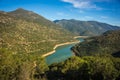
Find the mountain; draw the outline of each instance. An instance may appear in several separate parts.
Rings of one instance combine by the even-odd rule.
[[[17,9],[13,11],[7,13],[10,14],[10,15],[15,17],[19,19],[23,19],[27,21],[37,23],[43,26],[47,26],[51,27],[56,26],[56,24],[54,24],[54,23],[50,21],[38,14],[33,12],[34,11],[30,11],[20,8]],[[47,23],[47,24],[46,25],[46,23]],[[57,25],[57,26],[58,26],[59,25]],[[54,27],[54,28],[55,28],[56,27]]]
[[[64,28],[77,35],[86,36],[96,36],[101,34],[109,30],[113,30],[120,29],[120,27],[114,26],[108,24],[95,21],[81,21],[72,19],[70,20],[62,19],[64,20],[57,20],[53,21],[57,24],[58,24]]]
[[[7,48],[15,53],[38,53],[43,54],[52,50],[52,49],[56,44],[70,41],[74,41],[73,36],[69,31],[65,30],[59,26],[52,22],[37,14],[31,11],[25,10],[20,8],[14,11],[8,12],[1,12],[0,15],[0,48]]]
[[[120,55],[120,45],[119,47],[120,43],[120,40],[119,42],[120,38],[120,30],[111,30],[113,31],[108,31],[103,34],[103,35],[95,37],[92,37],[87,39],[83,42],[78,44],[71,48],[74,53],[79,56],[83,56],[94,55],[100,55],[111,54],[111,55],[119,57]]]

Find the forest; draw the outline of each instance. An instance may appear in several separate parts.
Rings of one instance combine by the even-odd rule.
[[[21,54],[10,54],[13,52],[8,51],[5,49],[0,49],[0,80],[120,80],[120,58],[117,58],[110,55],[102,56],[88,56],[80,57],[74,56],[63,62],[59,63],[55,63],[51,65],[47,65],[45,61],[45,59],[41,58],[37,55]]]
[[[120,35],[119,30],[117,31],[109,31],[105,33],[101,36],[86,39],[86,41],[82,43],[76,45],[73,47],[75,51],[77,46],[77,51],[78,50],[82,48],[81,46],[83,46],[87,45],[87,49],[86,47],[83,48],[85,49],[84,53],[80,52],[76,53],[76,55],[60,63],[56,63],[49,65],[47,65],[45,59],[40,57],[38,54],[26,54],[22,53],[20,54],[16,54],[6,48],[1,48],[0,51],[0,80],[120,80],[120,59],[118,55],[119,55],[119,40],[118,42]],[[96,55],[93,55],[92,49],[87,44],[92,44],[90,45],[94,46],[102,42],[105,44],[100,44],[99,47],[97,46],[95,47],[99,48],[101,49],[93,53]],[[106,46],[110,49],[102,49],[101,48]],[[89,51],[92,52],[87,55],[87,50],[90,49]],[[111,43],[111,45],[106,45],[109,43]],[[102,51],[100,53],[100,51],[101,50],[104,50]],[[118,45],[115,44],[118,43]],[[104,53],[102,54],[101,54],[102,52]],[[95,42],[97,43],[92,43]],[[82,53],[82,57],[81,55]]]

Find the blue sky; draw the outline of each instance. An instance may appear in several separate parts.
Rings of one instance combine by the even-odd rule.
[[[14,10],[18,8],[22,8],[33,11],[41,15],[50,20],[63,19],[74,19],[88,21],[88,20],[92,20],[108,23],[113,25],[117,25],[120,26],[120,0],[0,0],[0,10],[5,11],[10,11]]]

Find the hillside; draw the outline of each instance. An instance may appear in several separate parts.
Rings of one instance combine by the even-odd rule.
[[[112,31],[108,31],[103,34],[104,35],[99,36],[86,39],[83,43],[80,43],[71,48],[74,53],[78,56],[82,56],[97,55],[101,55],[110,54],[114,56],[120,55],[120,45],[119,47],[120,43],[120,40],[119,42],[120,38],[120,30],[116,30]]]
[[[7,48],[15,53],[40,53],[42,54],[51,51],[55,44],[71,41],[73,41],[73,35],[71,33],[50,21],[37,14],[33,12],[22,9],[18,9],[16,10],[11,12],[5,13],[7,12],[0,12],[0,48]]]
[[[46,26],[53,27],[56,28],[54,27],[59,25],[57,25],[52,22],[48,20],[42,16],[32,11],[29,11],[22,8],[19,8],[13,11],[8,12],[8,14],[15,17],[19,19],[23,19],[27,21],[37,23],[41,25],[42,26]]]
[[[62,19],[64,20],[56,20],[54,21],[55,23],[60,25],[64,28],[68,30],[77,35],[84,36],[96,36],[101,34],[109,30],[113,30],[120,29],[120,27],[114,26],[108,24],[95,21],[82,21],[71,19],[72,20],[68,20]]]

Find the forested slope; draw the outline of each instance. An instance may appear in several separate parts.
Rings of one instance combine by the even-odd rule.
[[[38,53],[43,54],[52,50],[52,49],[55,45],[56,44],[71,41],[73,40],[73,36],[69,31],[65,30],[59,26],[48,20],[42,17],[37,14],[30,11],[25,10],[21,9],[19,9],[15,11],[16,13],[14,15],[20,15],[19,17],[17,16],[13,16],[13,14],[14,13],[10,13],[2,12],[0,14],[0,47],[3,48],[7,48],[11,50],[16,53],[18,52],[21,53]],[[38,19],[33,20],[35,19],[33,17],[39,18]],[[26,17],[24,17],[24,16],[28,14],[28,16]],[[22,18],[22,13],[23,15],[23,17]],[[24,15],[23,13],[24,12]],[[29,17],[30,16],[32,17]]]
[[[120,53],[120,45],[119,47],[120,43],[120,40],[119,42],[120,38],[120,30],[115,30],[113,31],[108,31],[103,34],[103,35],[95,37],[92,37],[87,39],[82,43],[80,43],[76,45],[73,47],[72,48],[73,52],[77,55],[79,56],[83,56],[87,55],[85,56],[92,55],[99,55],[97,54],[101,55],[108,54],[114,55],[113,54],[115,55],[115,53],[120,54],[119,51]]]

